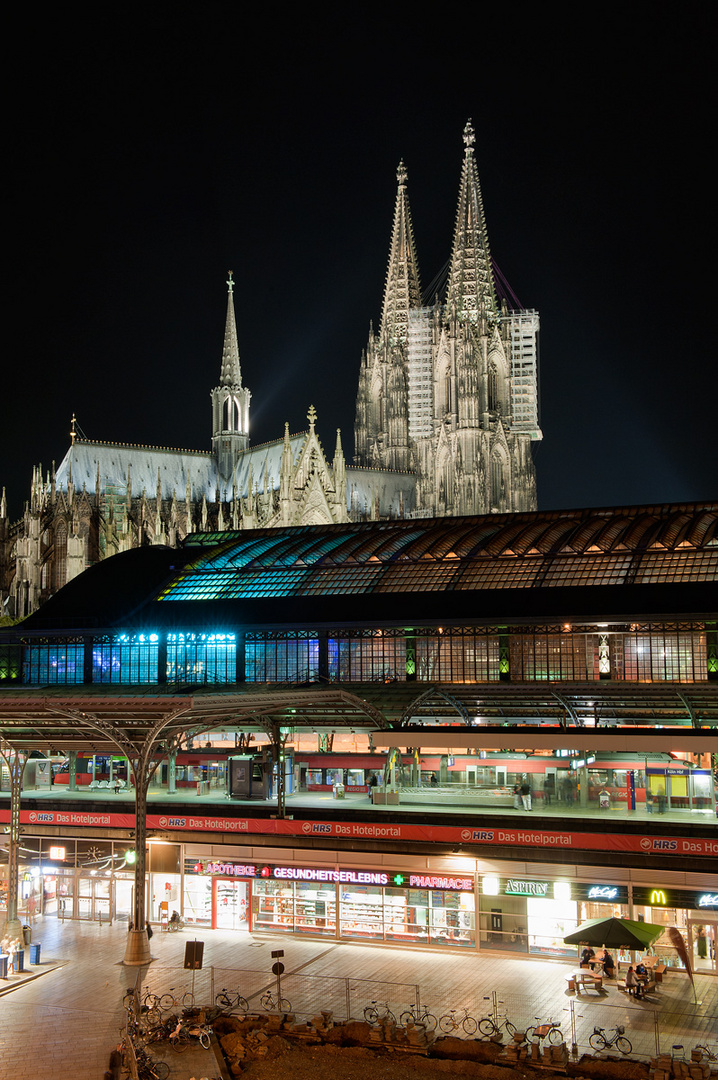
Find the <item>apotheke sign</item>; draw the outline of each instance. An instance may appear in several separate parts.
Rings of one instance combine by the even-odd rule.
[[[225,877],[236,877],[258,879],[292,880],[325,883],[364,885],[394,886],[449,891],[473,891],[474,883],[472,877],[456,877],[420,874],[390,873],[384,872],[289,866],[252,865],[221,862],[194,863],[196,872]]]

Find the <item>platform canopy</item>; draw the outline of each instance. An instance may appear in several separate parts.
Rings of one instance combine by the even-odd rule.
[[[277,727],[288,730],[375,732],[389,725],[374,706],[339,687],[308,689],[238,689],[219,692],[199,688],[188,694],[137,693],[137,688],[77,687],[14,689],[0,695],[0,740],[16,749],[52,754],[74,751],[111,752],[131,746],[140,747],[150,738],[159,744],[168,738],[219,730],[272,733]]]

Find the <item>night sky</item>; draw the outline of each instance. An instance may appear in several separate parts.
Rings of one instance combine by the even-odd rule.
[[[225,314],[227,269],[234,270],[243,380],[252,392],[252,443],[304,429],[309,403],[317,408],[319,434],[330,456],[339,426],[351,461],[356,380],[370,319],[379,320],[400,157],[405,161],[423,287],[428,286],[450,257],[466,119],[471,116],[492,253],[522,304],[541,311],[541,419],[545,438],[535,453],[541,509],[706,499],[716,496],[715,333],[710,313],[714,122],[712,41],[707,4],[659,5],[516,5],[488,15],[486,5],[434,8],[420,25],[414,9],[361,7],[342,10],[303,5],[301,15],[218,3],[97,8],[81,20],[71,8],[21,27],[6,114],[9,177],[6,342],[0,439],[0,483],[7,487],[11,518],[20,516],[35,463],[61,462],[73,413],[87,437],[209,450],[211,434],[210,389],[218,382]]]

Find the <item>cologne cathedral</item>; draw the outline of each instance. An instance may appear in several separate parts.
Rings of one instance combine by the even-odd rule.
[[[287,424],[282,438],[253,448],[250,444],[250,391],[242,382],[231,273],[229,277],[226,324],[218,385],[211,390],[212,437],[210,450],[183,450],[88,440],[79,434],[73,417],[70,445],[59,467],[44,474],[41,465],[34,469],[29,500],[19,521],[9,519],[4,490],[0,502],[0,594],[4,615],[22,619],[86,567],[117,552],[148,544],[176,545],[190,533],[406,517],[450,516],[535,510],[537,490],[530,443],[539,439],[537,383],[538,312],[512,309],[497,291],[497,277],[489,248],[474,149],[474,132],[469,122],[464,131],[464,156],[454,237],[445,297],[423,303],[407,190],[407,172],[401,163],[379,333],[372,332],[361,360],[356,407],[354,465],[346,465],[339,429],[331,461],[316,434],[317,412],[309,406],[307,431],[291,435]]]

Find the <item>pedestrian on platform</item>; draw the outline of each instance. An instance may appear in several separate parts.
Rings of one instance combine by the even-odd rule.
[[[524,780],[520,788],[521,799],[524,810],[529,811],[532,809],[531,802],[531,789],[526,779]]]

